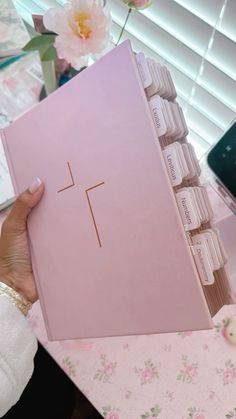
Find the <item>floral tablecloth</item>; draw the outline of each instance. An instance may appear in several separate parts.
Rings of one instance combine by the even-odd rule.
[[[236,346],[231,345],[224,337],[224,326],[229,318],[236,313],[236,305],[226,306],[214,317],[215,326],[214,330],[191,332],[183,332],[172,334],[152,335],[53,342],[48,342],[39,304],[37,303],[31,312],[29,320],[35,332],[39,339],[52,356],[97,409],[107,419],[213,419],[236,418]]]

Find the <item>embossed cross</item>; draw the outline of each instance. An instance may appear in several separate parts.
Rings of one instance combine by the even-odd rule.
[[[94,185],[86,189],[85,190],[86,197],[88,204],[94,227],[99,245],[101,248],[102,246],[101,241],[97,225],[91,203],[89,196],[89,191],[90,191],[102,185],[104,185],[104,182],[100,182],[100,183]],[[58,190],[57,193],[59,193],[63,192],[72,187],[76,186],[73,175],[70,163],[68,162],[67,161],[67,165],[69,173],[70,180],[70,184]]]

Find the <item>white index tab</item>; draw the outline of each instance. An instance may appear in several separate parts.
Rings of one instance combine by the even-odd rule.
[[[191,193],[190,188],[184,188],[176,192],[176,197],[177,203],[183,223],[186,231],[189,231],[200,227],[201,223],[201,221],[198,214],[196,206]]]
[[[180,185],[182,182],[183,178],[180,165],[177,154],[177,151],[173,144],[171,144],[164,148],[163,153],[168,172],[171,180],[172,185],[175,186]]]
[[[213,284],[215,280],[210,262],[205,245],[203,244],[194,244],[192,247],[194,260],[195,260],[196,265],[201,281],[203,285],[211,285]]]
[[[149,87],[152,83],[152,79],[150,71],[145,57],[144,53],[138,52],[135,56],[139,73],[143,83],[143,87],[145,88]]]
[[[152,116],[156,129],[158,136],[160,137],[166,134],[167,128],[163,114],[162,105],[162,99],[157,94],[150,99],[149,104]]]

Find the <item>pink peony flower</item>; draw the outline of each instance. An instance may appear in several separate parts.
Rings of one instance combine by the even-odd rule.
[[[54,45],[57,51],[59,58],[64,59],[75,68],[78,69],[87,64],[88,60],[90,54],[100,54],[108,50],[111,40],[110,30],[111,22],[111,18],[107,6],[103,8],[103,4],[102,0],[72,0],[61,7],[54,7],[50,9],[45,13],[43,21],[46,28],[58,34]]]
[[[124,3],[128,5],[128,7],[132,8],[137,9],[137,10],[146,8],[151,5],[152,1],[153,0],[122,0],[123,2]]]

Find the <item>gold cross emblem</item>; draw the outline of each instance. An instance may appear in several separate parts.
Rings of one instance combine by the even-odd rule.
[[[94,185],[86,189],[85,190],[86,197],[88,204],[90,212],[96,234],[98,242],[100,247],[102,247],[101,241],[97,225],[95,218],[94,211],[93,211],[91,202],[89,196],[89,191],[90,191],[100,186],[104,185],[104,182],[100,182],[100,183]],[[76,186],[70,164],[68,161],[67,163],[69,174],[70,180],[70,184],[58,190],[57,193],[59,193],[63,192],[72,187]]]

